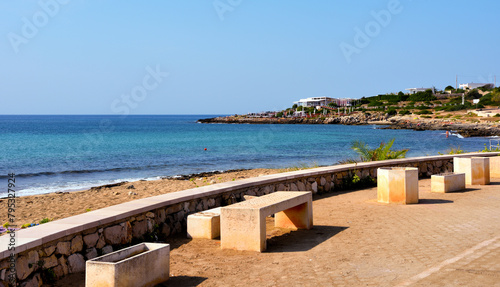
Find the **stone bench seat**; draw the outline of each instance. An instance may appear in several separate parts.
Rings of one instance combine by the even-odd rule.
[[[224,249],[249,250],[263,252],[266,248],[266,217],[275,213],[275,226],[278,227],[298,229],[311,229],[313,225],[312,196],[312,192],[284,191],[279,191],[247,201],[245,201],[221,208],[221,247]]]
[[[193,214],[187,216],[187,237],[194,239],[214,239],[220,236],[220,221],[221,207],[214,208]],[[258,196],[244,195],[244,200],[250,200]]]
[[[466,183],[465,177],[465,173],[442,173],[444,174],[431,175],[431,192],[444,193],[452,192],[457,191],[464,190]]]
[[[188,238],[201,238],[212,239],[216,238],[220,236],[220,221],[221,207],[216,208],[192,214],[187,217],[187,234]]]

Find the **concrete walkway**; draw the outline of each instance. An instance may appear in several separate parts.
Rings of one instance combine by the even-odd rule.
[[[272,227],[270,222],[267,230],[269,239],[267,251],[263,253],[220,250],[220,241],[200,239],[192,240],[182,238],[172,239],[171,264],[171,279],[160,286],[407,286],[500,286],[500,179],[494,177],[490,186],[471,186],[464,192],[442,194],[430,193],[430,179],[419,180],[421,203],[414,205],[389,205],[376,203],[376,188],[337,194],[330,194],[316,198],[313,204],[315,227],[311,230],[301,230],[289,233]]]

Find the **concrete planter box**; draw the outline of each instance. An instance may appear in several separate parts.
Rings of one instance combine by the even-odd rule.
[[[486,157],[476,157],[466,158],[454,157],[453,162],[453,168],[455,173],[465,173],[466,179],[466,184],[473,185],[485,185],[490,184],[490,159]]]
[[[431,178],[431,192],[445,193],[450,192],[457,191],[465,189],[465,173],[442,173],[444,174],[432,175]]]
[[[170,248],[169,244],[146,243],[142,243],[130,247],[95,258],[86,262],[86,287],[95,286],[154,286],[169,279],[169,262]]]
[[[500,178],[500,156],[495,156],[497,157],[490,157],[490,177],[499,178]]]
[[[411,204],[418,203],[419,199],[418,194],[418,168],[406,167],[391,167],[387,168],[377,168],[377,196],[378,202],[387,203],[396,203]]]

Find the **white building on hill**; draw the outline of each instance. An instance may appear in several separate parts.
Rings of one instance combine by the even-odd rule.
[[[433,95],[435,92],[435,88],[433,87],[429,88],[425,88],[421,87],[423,88],[409,88],[405,90],[409,91],[409,94],[414,94],[418,92],[425,92],[425,91],[430,89],[431,90],[432,90]]]
[[[293,102],[299,106],[308,107],[325,106],[329,104],[330,103],[334,102],[335,99],[327,97],[309,97],[311,98],[301,99],[297,102]]]
[[[464,83],[466,84],[461,84],[459,85],[459,89],[468,90],[470,90],[482,87],[490,88],[494,88],[494,84],[492,83]]]
[[[351,106],[352,99],[345,98],[341,99],[332,98],[328,97],[309,97],[311,98],[301,99],[293,103],[299,105],[297,106],[309,107],[313,107],[326,106],[331,103],[335,103],[338,106]]]

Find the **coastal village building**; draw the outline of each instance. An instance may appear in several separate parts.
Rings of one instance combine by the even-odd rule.
[[[492,83],[464,83],[466,84],[461,84],[459,85],[459,89],[468,90],[476,89],[477,88],[484,87],[489,89],[494,88],[494,84]]]
[[[299,105],[297,106],[310,107],[317,107],[326,106],[331,103],[335,103],[338,106],[351,106],[353,99],[345,98],[340,99],[327,97],[309,97],[311,98],[301,99],[293,103]]]
[[[425,91],[430,89],[431,91],[432,89],[432,93],[435,94],[435,88],[433,87],[431,88],[409,88],[404,90],[407,90],[409,94],[414,94],[418,92],[425,92]]]
[[[334,102],[335,99],[327,97],[309,97],[311,98],[301,99],[296,102],[293,103],[299,105],[297,106],[310,107],[325,106],[329,104],[330,103]]]

